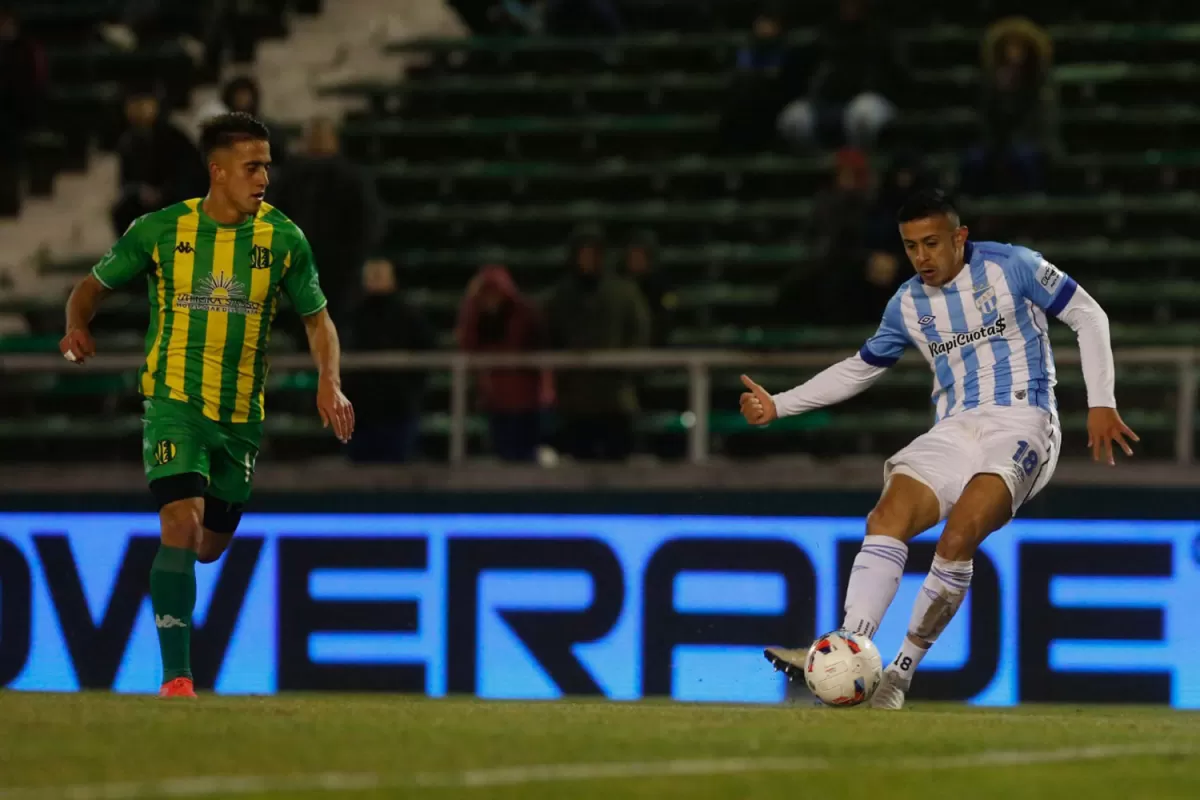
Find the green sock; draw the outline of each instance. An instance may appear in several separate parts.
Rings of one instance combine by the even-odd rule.
[[[197,554],[191,550],[160,545],[150,572],[150,592],[163,665],[163,683],[181,677],[191,678],[190,657],[190,643],[193,611],[196,600],[195,566]]]

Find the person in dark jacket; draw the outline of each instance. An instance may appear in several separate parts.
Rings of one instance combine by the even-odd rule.
[[[119,140],[117,148],[120,162],[120,192],[118,200],[112,210],[112,222],[116,235],[123,235],[133,221],[142,215],[183,200],[204,195],[208,182],[207,168],[198,149],[183,131],[161,116],[159,100],[155,91],[138,87],[127,95],[125,109],[129,127]]]
[[[1026,18],[1014,17],[1000,20],[988,28],[982,44],[983,81],[980,114],[982,129],[979,143],[968,151],[964,159],[961,189],[967,195],[981,195],[1012,190],[1028,192],[1043,190],[1045,166],[1060,150],[1057,125],[1057,97],[1051,71],[1052,45],[1050,38],[1042,28]]]
[[[346,370],[344,379],[345,393],[355,398],[356,434],[347,445],[348,457],[356,463],[400,463],[412,460],[419,430],[419,416],[428,373],[422,370]],[[399,289],[394,265],[386,259],[374,259],[367,262],[362,271],[363,296],[356,305],[348,329],[346,351],[426,351],[435,347],[435,337],[424,316],[406,301]]]
[[[486,265],[480,269],[469,284],[459,310],[456,334],[460,349],[473,353],[511,353],[536,351],[545,345],[545,331],[540,312],[535,305],[523,296],[506,268],[500,265]],[[542,410],[552,402],[552,376],[547,370],[498,368],[475,372],[479,408],[487,415],[492,446],[497,456],[505,461],[528,462],[534,461],[541,434]]]
[[[650,314],[651,322],[650,344],[654,347],[666,346],[668,340],[672,310],[676,304],[676,297],[662,275],[656,268],[658,253],[658,239],[652,231],[644,230],[634,233],[627,242],[624,253],[623,272],[638,288]]]
[[[571,237],[566,275],[551,289],[545,304],[549,346],[564,350],[606,350],[643,348],[649,345],[651,333],[650,314],[638,288],[625,277],[610,273],[606,268],[603,234],[599,229],[589,227],[577,230]],[[634,375],[617,370],[571,370],[556,372],[557,405],[565,451],[578,460],[624,460],[632,453],[634,417],[637,407]]]
[[[382,238],[385,219],[373,180],[342,154],[336,126],[331,119],[319,117],[310,121],[306,129],[303,151],[290,158],[269,190],[269,200],[304,230],[320,268],[321,285],[329,300],[330,314],[336,322],[352,322],[346,315],[352,304],[359,267]]]

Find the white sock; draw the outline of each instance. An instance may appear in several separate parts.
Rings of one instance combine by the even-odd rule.
[[[883,617],[896,594],[902,577],[908,552],[907,545],[901,541],[887,536],[867,535],[854,561],[847,589],[843,629],[873,638]]]
[[[887,669],[907,685],[911,682],[912,676],[920,662],[962,604],[968,590],[973,573],[973,561],[950,561],[935,554],[930,572],[926,577],[914,605],[907,635],[897,656]],[[918,645],[913,639],[925,642],[927,646]]]

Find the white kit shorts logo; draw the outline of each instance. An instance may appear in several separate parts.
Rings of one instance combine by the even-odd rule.
[[[956,349],[960,347],[976,343],[994,337],[1002,337],[1008,326],[1003,317],[999,317],[995,323],[968,332],[955,334],[944,341],[932,341],[928,342],[929,351],[932,356],[947,355]]]

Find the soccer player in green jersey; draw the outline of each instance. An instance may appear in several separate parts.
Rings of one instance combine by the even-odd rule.
[[[262,431],[269,331],[282,293],[286,293],[305,324],[309,345],[319,371],[317,406],[323,422],[345,443],[354,431],[354,410],[340,388],[340,349],[337,331],[327,311],[309,244],[301,230],[278,210],[264,202],[271,161],[268,129],[246,113],[219,115],[204,126],[200,145],[211,177],[208,196],[186,201],[140,217],[72,292],[66,307],[66,334],[59,347],[67,359],[80,364],[96,354],[89,325],[101,300],[113,289],[142,275],[147,282],[151,311],[144,365],[138,378],[144,399],[143,461],[150,489],[160,509],[161,545],[150,572],[150,592],[163,665],[162,696],[195,696],[190,665],[190,640],[196,592],[195,563],[215,562],[230,543],[249,497]]]

